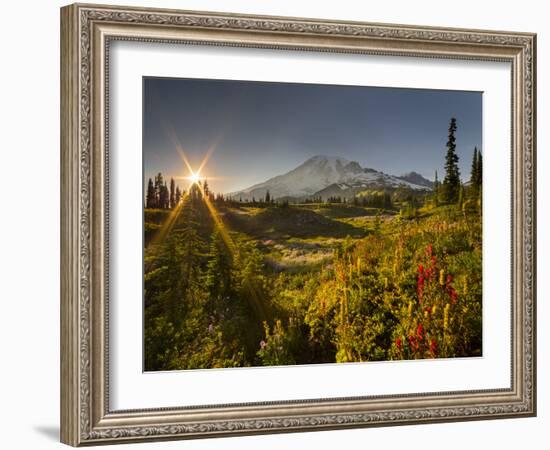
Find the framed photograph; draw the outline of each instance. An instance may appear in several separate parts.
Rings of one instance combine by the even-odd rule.
[[[74,4],[61,9],[61,157],[62,161],[61,439],[66,445],[83,445],[532,416],[536,414],[535,259],[536,35],[529,33],[457,29]]]

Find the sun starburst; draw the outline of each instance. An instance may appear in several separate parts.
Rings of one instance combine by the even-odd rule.
[[[202,178],[199,172],[195,172],[191,171],[191,175],[190,175],[186,178],[191,182],[192,186],[194,184],[198,184],[201,180]]]

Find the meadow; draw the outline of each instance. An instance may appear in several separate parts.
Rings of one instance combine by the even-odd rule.
[[[144,366],[146,371],[210,368],[354,362],[482,356],[482,222],[479,202],[472,200],[442,205],[425,194],[413,202],[396,198],[390,208],[370,207],[352,202],[237,202],[206,192],[199,183],[191,186],[172,209],[145,208],[144,213]]]

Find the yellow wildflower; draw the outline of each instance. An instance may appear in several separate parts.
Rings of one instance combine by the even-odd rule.
[[[439,279],[439,283],[442,287],[443,286],[445,285],[445,273],[444,269],[442,269],[440,270]]]
[[[444,319],[443,324],[444,330],[447,330],[449,322],[449,313],[450,305],[448,302],[445,306],[444,311]]]

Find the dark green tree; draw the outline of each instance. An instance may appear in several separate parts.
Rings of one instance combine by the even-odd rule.
[[[265,198],[265,202],[268,203],[270,202],[270,194],[268,189],[266,192]]]
[[[164,209],[168,209],[170,205],[169,196],[169,191],[166,185],[167,184],[164,184],[160,185],[159,203],[159,207]]]
[[[472,159],[471,171],[470,176],[470,183],[472,187],[477,187],[479,179],[478,172],[477,172],[479,167],[478,158],[478,152],[477,147],[475,147]]]
[[[478,177],[477,180],[480,191],[481,191],[483,178],[482,156],[481,151],[480,150],[479,152],[478,150],[478,158],[477,177]]]
[[[445,169],[446,172],[442,187],[442,194],[443,200],[447,203],[456,203],[458,200],[459,191],[461,182],[460,179],[460,173],[458,165],[459,159],[458,155],[456,153],[456,141],[455,134],[457,129],[456,118],[451,118],[451,119],[448,131],[447,152],[446,156]]]
[[[169,202],[169,206],[170,208],[174,208],[176,204],[175,195],[175,183],[173,178],[171,178],[170,183]]]
[[[156,201],[156,207],[158,208],[162,208],[161,201],[161,193],[164,182],[162,174],[160,172],[155,176],[154,185]]]
[[[156,194],[153,182],[151,178],[149,178],[146,196],[146,208],[155,208],[157,203]]]
[[[175,196],[175,202],[176,206],[180,202],[182,194],[179,186],[176,187]]]
[[[482,186],[482,155],[475,146],[472,161],[470,180],[470,190],[472,198],[476,198],[480,195]]]
[[[439,198],[439,183],[437,169],[435,172],[435,177],[433,190],[434,202],[434,206],[438,206],[439,201],[438,196]]]

